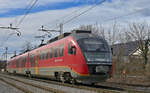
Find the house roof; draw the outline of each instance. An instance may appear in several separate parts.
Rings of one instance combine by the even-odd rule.
[[[124,56],[128,56],[138,48],[138,42],[136,41],[130,41],[132,42],[125,43],[115,44],[112,46],[113,50],[113,56],[120,55]]]

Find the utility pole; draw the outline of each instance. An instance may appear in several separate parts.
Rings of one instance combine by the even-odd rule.
[[[14,56],[16,56],[16,51],[14,51]]]
[[[60,35],[63,34],[63,24],[61,22],[60,27]]]
[[[5,51],[6,57],[6,63],[7,61],[7,57],[8,51],[8,47],[5,47],[6,53]]]
[[[57,30],[50,30],[44,29],[44,26],[41,26],[41,29],[38,30],[41,31],[45,32],[49,34],[52,32],[59,32],[61,36],[62,33],[63,35],[63,24],[61,23],[60,22],[59,27],[61,29]]]

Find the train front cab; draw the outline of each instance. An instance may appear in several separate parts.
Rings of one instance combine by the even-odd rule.
[[[75,79],[80,80],[83,82],[85,81],[86,82],[91,82],[93,83],[102,82],[109,78],[111,76],[112,66],[112,56],[111,51],[108,44],[107,43],[104,39],[100,38],[90,37],[92,38],[87,37],[89,38],[82,38],[78,40],[77,41],[78,44],[82,52],[82,54],[85,60],[87,68],[88,68],[88,74],[90,74],[86,76],[80,75]]]

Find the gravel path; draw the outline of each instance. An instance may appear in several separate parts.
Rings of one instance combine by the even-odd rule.
[[[0,82],[0,93],[25,93],[21,91],[5,83],[1,81]]]
[[[98,93],[96,92],[95,92],[87,90],[75,88],[68,87],[59,85],[56,85],[48,83],[41,82],[27,79],[22,78],[18,77],[10,76],[17,79],[18,79],[22,81],[28,82],[32,83],[31,82],[34,84],[35,84],[48,87],[51,88],[52,88],[64,91],[68,93]],[[47,93],[45,92],[38,92],[38,89],[37,92],[34,93]],[[29,89],[33,89],[31,87],[27,87]],[[22,85],[21,83],[20,85]],[[26,87],[26,86],[25,85],[25,87]]]

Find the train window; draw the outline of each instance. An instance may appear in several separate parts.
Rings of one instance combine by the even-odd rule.
[[[43,60],[43,53],[41,51],[40,56],[41,56],[41,60]]]
[[[50,53],[49,58],[52,58],[53,56],[53,48],[50,48]]]
[[[30,54],[30,61],[28,62],[32,63],[32,56]]]
[[[26,60],[26,56],[24,59],[23,57],[23,62],[22,65],[23,63],[22,67],[25,67]]]
[[[40,54],[39,59],[42,60],[42,52],[40,52]]]
[[[59,56],[64,56],[64,44],[62,44],[61,46],[60,44],[59,52]]]
[[[48,59],[49,53],[48,49],[47,51],[46,49],[46,59]]]
[[[69,42],[68,47],[68,54],[71,54],[71,44]]]
[[[58,57],[58,48],[57,46],[54,50],[54,57]]]
[[[71,46],[70,42],[68,45],[68,54],[72,54],[75,55],[76,53],[76,47],[75,46]]]
[[[33,55],[30,56],[31,67],[34,67],[35,63],[35,56]]]
[[[43,51],[42,56],[42,60],[46,59],[45,58],[45,53]]]
[[[27,57],[25,57],[25,62],[27,62]]]
[[[21,61],[21,67],[24,67],[24,58],[22,56]]]
[[[16,62],[16,66],[18,69],[19,66],[19,62],[17,58]]]

